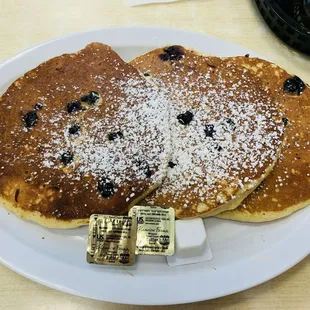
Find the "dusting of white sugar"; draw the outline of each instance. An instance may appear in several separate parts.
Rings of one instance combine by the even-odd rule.
[[[170,127],[172,146],[173,151],[168,175],[162,186],[147,198],[147,203],[156,205],[161,204],[172,206],[176,208],[197,208],[200,203],[206,204],[210,210],[236,197],[239,191],[246,186],[250,186],[265,173],[266,168],[273,164],[277,157],[282,142],[283,124],[277,106],[267,89],[255,84],[258,80],[251,80],[252,76],[234,67],[218,69],[214,73],[212,68],[205,74],[190,69],[174,63],[172,72],[159,74],[153,77],[156,84],[167,90],[171,97],[170,114]],[[188,112],[192,113],[192,120],[185,125],[178,119]]]

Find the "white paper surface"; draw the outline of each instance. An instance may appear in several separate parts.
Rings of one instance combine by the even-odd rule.
[[[135,6],[147,4],[156,3],[162,3],[175,2],[179,0],[127,0],[129,6]]]

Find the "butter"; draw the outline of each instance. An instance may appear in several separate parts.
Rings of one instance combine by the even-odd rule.
[[[90,218],[87,254],[87,263],[108,265],[125,266],[129,266],[134,264],[135,260],[136,234],[136,219],[128,216],[118,216],[93,214]]]
[[[166,208],[150,206],[134,206],[129,212],[129,216],[135,217],[137,222],[136,254],[149,255],[163,255],[168,256],[174,254],[175,244],[175,212],[173,208]]]

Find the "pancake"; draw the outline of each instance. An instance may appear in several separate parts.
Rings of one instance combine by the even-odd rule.
[[[7,209],[27,220],[31,220],[47,227],[70,228],[87,224],[91,214],[122,214],[161,183],[166,173],[169,154],[169,137],[167,101],[161,92],[150,85],[135,68],[125,62],[108,46],[98,43],[92,43],[76,54],[66,54],[52,59],[31,70],[12,84],[0,99],[0,141],[1,145],[0,166],[0,193],[1,201]]]
[[[222,211],[236,208],[241,202],[271,171],[277,159],[282,143],[284,126],[282,121],[282,117],[277,104],[267,87],[261,84],[260,79],[242,67],[233,63],[225,63],[219,58],[201,56],[180,46],[171,46],[154,50],[133,60],[131,63],[161,89],[166,91],[171,100],[170,109],[170,126],[172,149],[172,157],[170,162],[167,176],[162,185],[145,199],[147,204],[174,207],[177,218],[190,218],[210,216],[215,215]]]
[[[310,205],[310,89],[297,79],[276,65],[258,58],[234,57],[225,61],[229,63],[233,62],[243,66],[261,78],[264,83],[268,86],[276,99],[280,102],[284,109],[287,126],[285,133],[286,141],[282,153],[278,162],[271,173],[262,183],[237,209],[219,214],[218,217],[240,221],[253,222],[261,222],[274,220],[287,216],[300,209]],[[284,84],[291,92],[285,91]]]

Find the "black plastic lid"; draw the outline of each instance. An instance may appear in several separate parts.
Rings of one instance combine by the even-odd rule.
[[[310,55],[310,0],[255,0],[259,10],[268,26],[282,41],[300,52]]]

